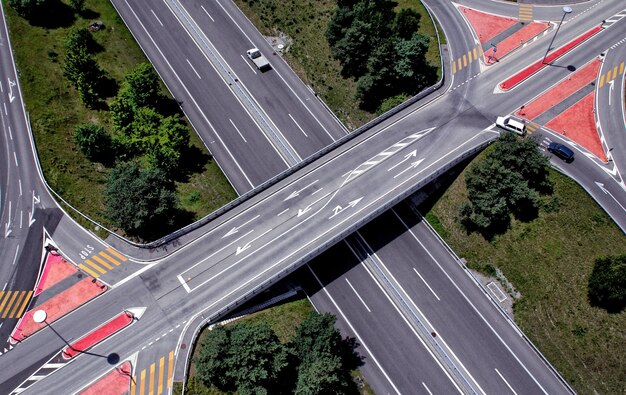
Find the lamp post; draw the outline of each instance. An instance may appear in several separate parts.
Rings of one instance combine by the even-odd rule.
[[[563,14],[561,19],[558,25],[554,35],[547,49],[542,61],[543,64],[546,64],[545,60],[549,52],[551,47],[554,42],[562,23],[563,23],[564,19],[566,15],[572,12],[572,8],[568,6],[563,6],[562,10]]]
[[[43,323],[48,327],[71,349],[75,351],[77,351],[46,321],[47,317],[47,314],[45,310],[41,309],[35,311],[32,317],[35,322],[39,324]]]

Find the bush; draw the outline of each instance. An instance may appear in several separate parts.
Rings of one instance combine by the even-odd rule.
[[[74,134],[74,138],[75,142],[85,156],[92,161],[105,161],[107,156],[110,157],[114,155],[111,152],[112,145],[110,137],[102,126],[94,124],[82,124],[77,127]]]
[[[612,313],[621,312],[626,306],[626,254],[621,256],[604,257],[596,259],[594,267],[589,278],[588,289],[588,295],[591,305],[603,308]]]

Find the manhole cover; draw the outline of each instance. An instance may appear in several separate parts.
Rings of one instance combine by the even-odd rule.
[[[186,349],[186,343],[182,343],[181,345],[181,349]]]

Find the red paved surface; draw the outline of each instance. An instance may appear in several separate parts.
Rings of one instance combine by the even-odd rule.
[[[494,55],[493,48],[489,48],[484,54],[485,61],[488,62],[489,56],[492,55],[499,59],[503,57],[524,44],[526,42],[549,28],[549,23],[533,22],[526,25],[514,34],[497,43],[497,51]],[[496,62],[493,59],[490,63]]]
[[[484,43],[498,34],[515,24],[517,20],[512,18],[495,15],[482,12],[466,7],[460,6],[459,9],[467,19],[475,33],[478,37],[480,42]]]
[[[503,82],[499,85],[500,89],[507,91],[520,83],[535,73],[547,66],[547,64],[552,62],[595,34],[602,30],[602,26],[597,26],[558,49],[549,54],[543,63],[543,58],[539,60],[525,69],[519,72]]]
[[[131,380],[131,371],[132,369],[130,361],[126,361],[104,376],[84,390],[78,394],[83,395],[100,395],[104,394],[111,395],[119,395],[128,394]]]
[[[63,358],[70,359],[81,352],[85,351],[132,323],[133,319],[132,313],[128,312],[124,312],[104,324],[80,339],[72,344],[71,347],[65,347],[62,352]]]
[[[35,297],[44,290],[54,285],[60,281],[77,272],[77,269],[71,264],[65,260],[60,255],[53,253],[47,253],[46,259],[40,280],[34,293]]]
[[[36,310],[44,309],[47,314],[47,323],[51,323],[102,293],[106,291],[107,287],[103,284],[90,278],[86,278],[45,302],[26,312],[11,335],[12,340],[20,341],[36,332],[47,324],[44,323],[37,323],[33,320],[32,316]]]
[[[601,61],[597,59],[595,60],[574,73],[551,89],[528,104],[522,109],[518,110],[515,115],[531,120],[534,119],[549,109],[574,93],[586,85],[595,80],[601,65]]]
[[[607,159],[596,128],[594,113],[593,114],[595,93],[591,92],[586,96],[547,124],[545,126],[559,133],[560,133],[584,147],[606,163]]]

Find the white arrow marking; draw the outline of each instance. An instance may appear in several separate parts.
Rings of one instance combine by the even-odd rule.
[[[404,159],[387,170],[390,171],[392,170],[401,164],[408,160],[412,157],[416,157],[416,150],[413,150],[408,154],[404,156]]]
[[[12,81],[10,80],[12,79],[8,79],[9,85],[9,94],[8,92],[9,99],[11,104],[12,102],[15,98],[12,91],[12,87],[16,85],[16,83]]]
[[[266,231],[252,240],[250,241],[242,247],[237,246],[236,255],[238,255],[250,247],[252,242],[256,241],[258,239],[268,233],[273,229],[271,227],[270,229]]]
[[[299,209],[298,212],[297,217],[299,217],[307,212],[311,209],[313,205],[327,197],[329,194],[330,196],[330,192],[329,192],[307,206],[303,209]]]
[[[626,210],[614,196],[605,188],[603,183],[595,182],[598,187],[606,194],[607,194],[613,198],[623,211],[626,211]]]
[[[423,159],[421,159],[411,163],[410,166],[394,176],[394,179],[398,177],[404,173],[410,170],[415,168],[425,160]]]
[[[307,185],[299,190],[293,192],[286,198],[283,200],[285,201],[289,200],[298,196],[304,190],[308,188],[318,182],[320,180],[316,180],[311,183]]]
[[[338,205],[333,210],[334,214],[327,219],[331,219],[340,213],[344,211],[349,208],[354,207],[364,198],[362,197],[359,198],[352,201],[344,208]]]
[[[40,202],[40,197],[35,195],[34,190],[33,191],[33,198],[32,200],[33,204],[33,208],[35,204],[39,204]]]
[[[34,209],[31,213],[29,210],[29,229],[32,225],[36,220],[34,217]]]
[[[611,104],[611,100],[612,92],[614,88],[614,80],[610,80],[612,81],[609,81],[609,99],[608,103],[610,107]]]
[[[226,234],[221,238],[223,239],[237,233],[239,230],[241,228],[247,224],[257,219],[261,215],[258,215],[240,225],[233,228]]]
[[[5,238],[7,238],[10,234],[13,231],[10,228],[10,223],[7,222],[5,225]]]

